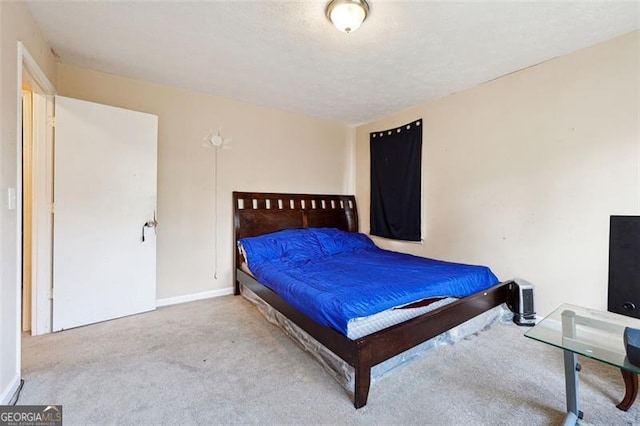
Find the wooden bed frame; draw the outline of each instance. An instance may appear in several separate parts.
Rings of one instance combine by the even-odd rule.
[[[321,325],[289,304],[272,290],[262,285],[250,275],[240,270],[242,259],[237,254],[237,243],[239,239],[289,229],[313,227],[331,227],[350,232],[358,232],[358,215],[354,196],[239,192],[233,192],[234,224],[235,294],[240,295],[240,284],[248,288],[270,305],[354,368],[355,379],[354,404],[357,409],[366,405],[369,391],[372,367],[436,336],[506,301],[508,282],[504,282],[486,290],[474,294],[422,315],[355,340],[350,339],[332,328]]]

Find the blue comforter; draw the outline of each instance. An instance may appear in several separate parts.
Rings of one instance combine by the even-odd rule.
[[[362,234],[344,232],[333,229],[312,229],[290,230],[241,240],[250,270],[262,284],[273,290],[289,303],[323,325],[331,326],[347,336],[347,325],[350,320],[375,314],[388,309],[435,297],[464,297],[495,285],[500,282],[488,267],[446,262],[383,250],[377,247],[369,238]]]

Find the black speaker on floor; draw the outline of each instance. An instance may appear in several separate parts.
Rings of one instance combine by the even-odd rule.
[[[608,305],[608,311],[633,317],[640,318],[640,216],[610,216],[609,274]]]

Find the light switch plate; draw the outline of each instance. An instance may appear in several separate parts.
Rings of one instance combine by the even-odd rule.
[[[16,188],[11,187],[9,188],[8,189],[8,209],[11,210],[15,210],[16,208]]]

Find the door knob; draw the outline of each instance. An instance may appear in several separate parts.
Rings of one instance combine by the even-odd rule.
[[[156,213],[154,209],[153,215],[153,219],[144,223],[142,227],[142,234],[141,241],[144,242],[145,240],[145,229],[148,228],[153,228],[155,233],[156,227],[157,229],[158,222],[156,218]]]

